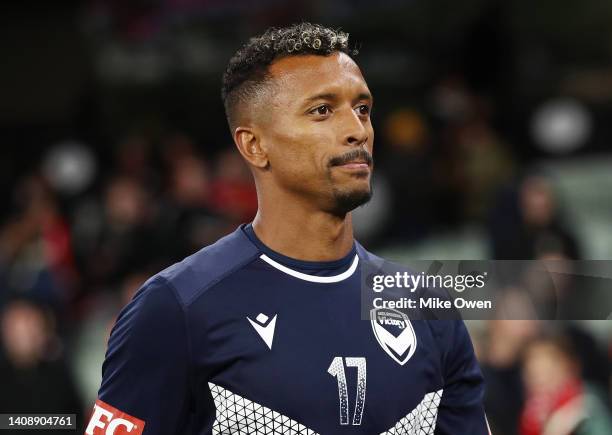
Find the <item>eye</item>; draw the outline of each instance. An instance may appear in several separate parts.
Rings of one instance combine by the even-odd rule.
[[[364,104],[357,106],[357,110],[359,114],[365,116],[369,115],[371,110],[369,106]]]
[[[330,106],[326,104],[319,106],[311,110],[310,113],[313,114],[325,116],[330,114],[331,110]]]

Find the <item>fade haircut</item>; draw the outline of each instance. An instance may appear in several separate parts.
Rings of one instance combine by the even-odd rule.
[[[238,120],[238,111],[240,106],[249,104],[256,95],[261,94],[270,78],[269,67],[274,61],[284,57],[304,55],[314,55],[327,56],[335,52],[342,52],[352,56],[357,55],[357,49],[349,49],[348,41],[349,37],[348,33],[305,22],[282,28],[270,28],[263,34],[252,38],[241,48],[234,55],[229,62],[223,77],[221,94],[229,126],[232,130]]]

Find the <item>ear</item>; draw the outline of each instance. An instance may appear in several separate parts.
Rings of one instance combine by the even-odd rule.
[[[267,154],[261,145],[261,142],[258,134],[252,127],[237,127],[234,131],[234,140],[238,149],[244,158],[252,165],[262,169],[268,166],[269,162]]]

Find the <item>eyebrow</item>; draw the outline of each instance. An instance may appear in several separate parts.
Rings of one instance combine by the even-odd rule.
[[[312,102],[319,100],[325,100],[336,101],[339,99],[338,94],[334,93],[322,93],[310,97],[304,100],[303,104],[306,105]],[[355,99],[355,101],[362,100],[367,100],[373,103],[373,96],[368,92],[360,92]]]

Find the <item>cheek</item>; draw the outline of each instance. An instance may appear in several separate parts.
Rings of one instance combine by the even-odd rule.
[[[316,180],[322,171],[326,169],[328,160],[331,156],[326,151],[329,147],[330,139],[327,135],[310,129],[306,131],[301,129],[297,128],[283,129],[283,132],[277,132],[272,136],[273,144],[269,152],[271,167],[279,173],[289,173],[293,176],[299,178],[306,178],[310,180]]]
[[[373,127],[370,122],[368,126],[368,138],[369,136],[368,145],[367,143],[368,150],[371,154],[373,153],[374,143],[374,131]]]

